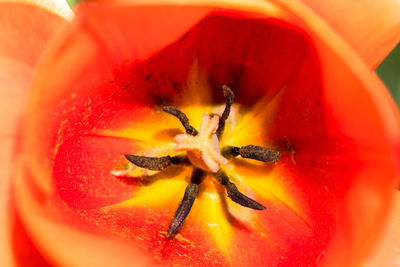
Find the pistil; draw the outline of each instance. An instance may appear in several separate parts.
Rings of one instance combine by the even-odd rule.
[[[174,141],[177,144],[175,150],[180,151],[187,150],[187,155],[192,164],[197,167],[207,172],[216,173],[220,168],[220,164],[227,164],[228,160],[221,155],[219,151],[219,143],[218,138],[212,138],[212,134],[213,136],[218,128],[219,118],[216,114],[211,118],[207,113],[203,113],[202,122],[200,127],[199,132],[196,136],[186,134],[182,134],[175,136]]]

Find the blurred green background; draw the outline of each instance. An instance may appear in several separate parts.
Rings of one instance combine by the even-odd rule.
[[[397,46],[379,66],[377,67],[376,72],[385,84],[391,93],[396,102],[398,107],[400,108],[400,43]]]
[[[376,72],[381,79],[386,85],[397,104],[398,108],[400,108],[400,43],[397,46],[379,66],[377,67]],[[67,0],[67,1],[71,7],[75,6],[75,5],[82,0]]]

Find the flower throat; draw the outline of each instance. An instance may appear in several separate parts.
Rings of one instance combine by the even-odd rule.
[[[173,140],[176,144],[175,151],[186,151],[186,154],[174,156],[154,157],[150,157],[135,155],[125,155],[126,159],[138,167],[154,171],[161,171],[172,165],[192,164],[193,168],[189,184],[186,188],[183,198],[168,229],[166,236],[168,238],[177,232],[182,225],[189,213],[199,192],[199,187],[207,174],[212,174],[216,181],[225,187],[228,197],[233,201],[245,207],[256,210],[265,210],[264,206],[243,194],[238,190],[235,184],[231,182],[227,174],[219,167],[228,163],[228,160],[238,156],[263,162],[277,163],[280,158],[280,152],[263,147],[254,145],[249,145],[240,147],[232,146],[227,146],[220,148],[219,140],[223,137],[225,123],[229,116],[234,98],[234,93],[227,85],[222,86],[224,96],[226,100],[226,104],[222,115],[211,114],[203,113],[200,129],[195,129],[190,123],[188,118],[185,113],[173,106],[164,107],[163,111],[168,113],[177,118],[185,129],[186,133],[176,135]]]

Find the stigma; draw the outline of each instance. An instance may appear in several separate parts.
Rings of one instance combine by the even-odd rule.
[[[221,155],[219,145],[219,141],[216,134],[219,124],[219,115],[211,116],[205,112],[202,117],[201,125],[199,131],[195,136],[188,134],[180,134],[175,136],[173,140],[176,144],[175,151],[187,151],[187,156],[190,162],[195,166],[207,172],[214,173],[218,172],[221,165],[227,164],[228,160]]]

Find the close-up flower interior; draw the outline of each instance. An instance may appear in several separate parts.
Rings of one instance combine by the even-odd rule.
[[[75,19],[59,28],[42,55],[33,75],[30,92],[17,132],[15,155],[15,169],[12,174],[12,199],[19,222],[42,259],[51,266],[360,266],[379,238],[388,216],[399,176],[400,123],[398,110],[388,91],[369,68],[377,62],[365,62],[338,33],[305,6],[287,1],[223,1],[212,3],[208,1],[145,3],[138,1],[94,1],[79,4],[75,9]]]

